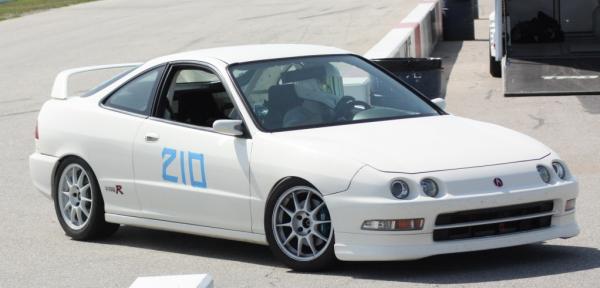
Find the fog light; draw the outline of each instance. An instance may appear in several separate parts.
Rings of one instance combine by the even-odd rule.
[[[418,218],[416,219],[407,219],[385,220],[368,220],[364,221],[361,228],[362,230],[385,231],[407,231],[422,230],[424,223],[424,218]]]
[[[576,199],[569,199],[571,200],[567,200],[565,204],[565,212],[571,211],[575,209],[576,201]]]
[[[423,191],[426,195],[431,197],[435,197],[438,195],[439,189],[437,184],[434,180],[430,179],[425,179],[421,181],[421,186],[423,190]]]
[[[540,165],[538,165],[537,168],[537,170],[543,182],[548,183],[550,182],[551,178],[549,170],[544,166]]]

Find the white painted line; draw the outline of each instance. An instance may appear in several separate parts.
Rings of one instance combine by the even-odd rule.
[[[211,276],[207,274],[193,274],[189,275],[184,275],[162,276],[143,277],[139,277],[133,282],[129,288],[213,288],[214,286],[213,281]]]
[[[562,76],[543,76],[541,77],[545,80],[555,80],[574,79],[579,79],[583,80],[594,79],[598,79],[600,76],[596,75],[574,75],[572,76],[566,75]]]

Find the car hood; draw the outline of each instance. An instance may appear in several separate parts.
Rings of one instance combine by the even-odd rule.
[[[289,145],[335,156],[354,159],[381,171],[404,173],[417,173],[474,167],[540,159],[552,152],[549,148],[537,141],[523,134],[495,125],[449,115],[361,123],[279,132],[272,135]]]

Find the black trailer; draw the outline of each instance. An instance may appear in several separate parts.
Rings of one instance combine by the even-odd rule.
[[[498,77],[501,72],[504,77],[505,95],[510,96],[543,95],[567,95],[600,94],[600,0],[495,0],[496,8],[490,19],[490,72]]]

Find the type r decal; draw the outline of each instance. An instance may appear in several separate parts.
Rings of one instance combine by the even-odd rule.
[[[178,151],[175,149],[165,147],[162,151],[162,179],[169,182],[187,185],[198,188],[206,188],[207,186],[204,161],[204,157],[201,153]],[[173,165],[176,159],[179,158],[179,165]],[[189,184],[188,181],[188,177],[189,175]],[[186,169],[188,174],[186,175]]]
[[[110,186],[105,187],[105,190],[109,192],[116,193],[114,194],[120,195],[118,194],[124,195],[123,191],[122,190],[122,185],[115,185],[114,187]]]

